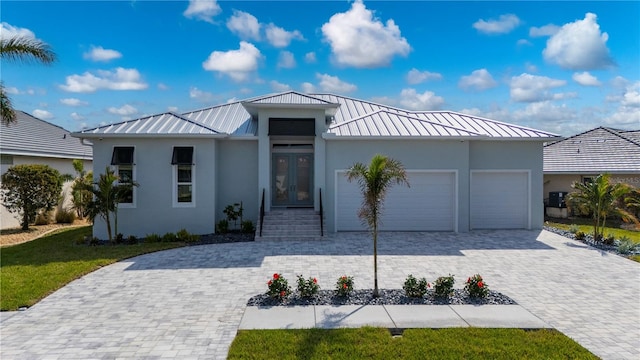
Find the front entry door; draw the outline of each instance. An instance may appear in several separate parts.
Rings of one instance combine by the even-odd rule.
[[[277,153],[273,154],[272,203],[273,206],[307,207],[313,206],[313,154],[301,154]]]

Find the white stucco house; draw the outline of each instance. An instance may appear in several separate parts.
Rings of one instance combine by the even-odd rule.
[[[325,232],[364,230],[356,214],[362,200],[356,183],[347,183],[344,173],[355,162],[368,163],[377,152],[401,161],[409,175],[410,187],[394,187],[387,197],[382,225],[386,231],[436,231],[465,232],[476,229],[533,229],[543,227],[543,143],[560,138],[556,134],[449,111],[410,111],[338,95],[287,92],[257,97],[180,114],[165,113],[77,132],[72,135],[93,144],[95,177],[110,165],[123,177],[131,177],[139,184],[128,201],[119,207],[119,232],[140,237],[152,233],[175,232],[183,228],[198,234],[214,233],[216,222],[222,219],[225,206],[242,201],[246,218],[258,222],[262,201],[266,214],[307,207],[316,213],[323,207]],[[106,225],[97,221],[94,227],[94,236],[106,240]]]
[[[4,174],[10,166],[25,164],[39,164],[48,165],[63,174],[75,175],[75,171],[72,164],[74,159],[83,160],[85,171],[92,171],[92,147],[83,145],[80,140],[71,136],[71,132],[63,128],[40,119],[20,110],[16,110],[16,122],[9,125],[0,124],[0,173]],[[0,205],[0,225],[2,229],[18,227],[20,223],[16,215],[9,212],[4,206]],[[65,184],[64,192],[68,195],[69,184]]]

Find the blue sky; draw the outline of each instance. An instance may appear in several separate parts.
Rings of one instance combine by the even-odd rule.
[[[560,2],[362,1],[55,1],[2,1],[0,36],[30,35],[51,45],[59,60],[50,66],[2,61],[2,79],[15,107],[73,131],[168,111],[183,112],[285,90],[335,93],[409,109],[458,111],[558,133],[567,136],[599,126],[640,130],[640,2],[601,2],[579,1]]]

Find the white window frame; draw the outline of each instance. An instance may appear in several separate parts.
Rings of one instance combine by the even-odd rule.
[[[191,183],[186,183],[178,182],[178,168],[181,166],[189,166],[187,165],[172,164],[172,206],[175,208],[192,208],[196,207],[196,168],[195,161],[196,147],[192,145],[175,145],[172,148],[172,153],[174,147],[193,147],[193,155],[191,167]],[[178,185],[187,185],[189,184],[191,185],[191,202],[178,202]]]
[[[135,182],[137,178],[136,167],[136,147],[133,145],[115,145],[112,149],[112,154],[116,147],[134,147],[133,154],[133,163],[129,165],[111,165],[112,170],[114,171],[115,175],[119,177],[120,175],[119,170],[120,172],[121,167],[131,167],[132,173],[132,178],[131,180]],[[137,208],[137,187],[133,185],[132,190],[132,203],[118,203],[118,209]],[[116,185],[121,184],[117,180]]]

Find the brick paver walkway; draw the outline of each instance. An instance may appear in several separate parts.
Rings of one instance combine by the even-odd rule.
[[[266,290],[266,282],[274,272],[281,272],[294,286],[296,274],[318,277],[321,288],[332,289],[338,276],[345,274],[354,275],[356,288],[370,288],[372,284],[372,244],[365,233],[342,233],[318,242],[267,242],[224,244],[189,247],[145,255],[108,266],[73,282],[24,312],[0,314],[0,359],[103,359],[126,358],[224,359],[236,333],[248,298]],[[381,288],[400,288],[407,274],[426,276],[431,282],[440,275],[454,274],[459,288],[468,275],[481,273],[490,287],[511,297],[528,310],[604,359],[640,359],[640,264],[590,248],[582,244],[545,231],[490,231],[465,234],[433,233],[384,233],[379,240],[379,280]]]

